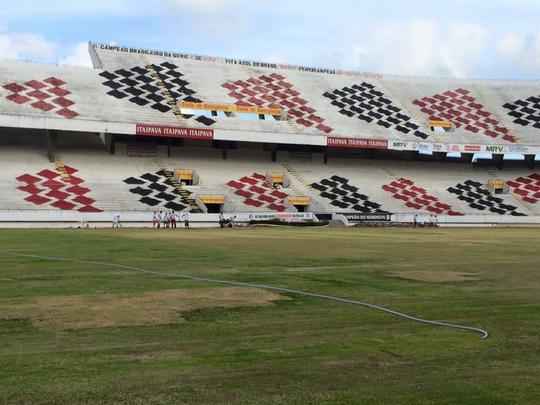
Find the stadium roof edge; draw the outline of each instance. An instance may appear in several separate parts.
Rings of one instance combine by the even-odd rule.
[[[308,73],[316,73],[331,74],[349,76],[370,77],[374,79],[406,79],[443,80],[465,82],[504,83],[522,84],[540,83],[540,79],[526,79],[522,80],[512,79],[461,78],[448,76],[430,76],[426,75],[408,76],[392,74],[386,74],[334,68],[327,68],[306,66],[289,64],[284,62],[266,62],[232,58],[193,54],[182,52],[175,52],[156,49],[129,47],[118,45],[113,45],[89,41],[89,52],[96,69],[102,69],[103,65],[96,51],[96,48],[109,51],[124,53],[130,53],[165,57],[186,59],[200,62],[235,65],[239,65],[249,67],[256,67],[295,70]]]

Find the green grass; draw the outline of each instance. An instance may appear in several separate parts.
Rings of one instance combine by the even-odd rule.
[[[538,404],[540,396],[540,287],[539,232],[535,229],[445,230],[366,229],[340,230],[320,229],[262,229],[161,232],[126,230],[119,231],[0,231],[0,404],[362,404],[461,405]],[[197,309],[178,314],[177,323],[84,329],[43,328],[21,308],[38,299],[63,299],[67,297],[113,295],[134,297],[159,291],[219,287],[176,278],[128,272],[92,265],[4,255],[6,251],[119,263],[172,274],[180,273],[230,280],[269,284],[367,301],[431,319],[443,320],[486,328],[492,336],[484,342],[474,334],[416,324],[358,307],[294,296],[271,305]],[[434,283],[391,277],[390,272],[428,271],[475,273],[475,279],[459,282]]]

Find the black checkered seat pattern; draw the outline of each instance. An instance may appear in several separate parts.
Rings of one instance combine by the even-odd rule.
[[[170,102],[171,98],[176,104],[181,101],[194,102],[202,101],[196,97],[196,91],[190,88],[190,84],[184,77],[177,66],[167,61],[159,65],[137,66],[130,69],[125,68],[112,71],[103,71],[99,75],[107,80],[101,84],[110,89],[106,94],[120,100],[125,99],[141,107],[149,107],[162,113],[168,113],[174,110]],[[193,118],[198,122],[207,126],[213,125],[215,121],[203,115],[199,116],[182,115],[182,118]]]
[[[338,108],[340,114],[345,116],[363,121],[369,124],[375,124],[388,129],[393,129],[405,134],[411,134],[422,139],[426,139],[429,135],[422,131],[420,126],[408,115],[406,114],[398,107],[381,91],[371,84],[364,82],[353,86],[326,92],[322,95],[331,100],[331,104]]]
[[[487,214],[509,215],[516,216],[527,216],[517,211],[518,208],[512,205],[505,204],[503,199],[495,196],[479,182],[468,180],[466,182],[460,183],[453,187],[449,187],[447,191],[452,194],[456,195],[458,199],[477,211],[481,211]]]
[[[382,205],[371,201],[367,195],[360,193],[359,188],[356,187],[349,184],[349,180],[339,176],[333,176],[330,178],[326,178],[316,183],[311,184],[311,188],[317,191],[322,198],[330,201],[331,206],[344,210],[350,210],[368,214],[371,213],[386,213],[381,209]]]
[[[502,107],[508,110],[508,115],[512,118],[514,123],[525,127],[531,126],[540,130],[540,96],[534,96],[524,99],[519,99],[512,103],[507,103]]]
[[[185,191],[182,196],[163,171],[159,171],[155,173],[146,173],[138,177],[131,177],[124,180],[124,183],[132,187],[128,190],[139,198],[139,202],[149,207],[158,209],[163,208],[171,209],[177,211],[183,211],[190,207],[190,203],[188,200],[192,193]]]

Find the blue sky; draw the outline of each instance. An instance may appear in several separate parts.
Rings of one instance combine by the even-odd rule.
[[[540,79],[540,0],[430,0],[379,0],[375,1],[351,0],[320,1],[316,0],[250,0],[95,0],[91,1],[75,0],[20,0],[9,2],[5,0],[0,11],[0,53],[3,58],[83,65],[90,64],[85,45],[88,40],[136,47],[155,48],[174,51],[327,67],[334,67],[390,74],[444,76],[468,78]]]

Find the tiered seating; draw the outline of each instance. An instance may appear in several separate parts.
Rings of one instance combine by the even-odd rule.
[[[457,198],[467,204],[471,208],[488,213],[503,215],[524,216],[524,214],[518,212],[516,207],[511,205],[505,204],[503,199],[495,196],[479,182],[468,180],[463,183],[460,183],[453,187],[448,188],[448,192],[457,196]]]
[[[382,186],[383,190],[391,194],[396,199],[401,201],[407,207],[415,210],[428,212],[432,214],[456,216],[464,215],[463,213],[453,210],[450,205],[442,202],[436,197],[428,193],[426,189],[416,186],[414,182],[410,179],[400,178],[400,179],[393,181],[389,184]]]
[[[421,111],[428,115],[430,120],[447,120],[451,122],[458,128],[462,128],[467,131],[476,134],[481,133],[493,139],[501,138],[514,144],[517,140],[504,125],[497,120],[495,116],[488,112],[484,106],[471,96],[469,91],[461,88],[454,90],[416,100],[412,103],[420,107]]]
[[[128,69],[120,69],[113,71],[105,71],[99,74],[108,81],[101,83],[111,90],[106,94],[117,99],[123,99],[129,97],[130,102],[142,107],[149,105],[153,109],[165,113],[172,111],[180,116],[176,103],[180,101],[198,102],[202,101],[195,97],[196,92],[189,87],[190,83],[181,77],[185,76],[177,66],[169,62],[165,62],[158,65],[138,66]],[[195,121],[207,126],[214,124],[214,120],[202,115],[195,118]],[[193,118],[185,115],[180,118]]]
[[[381,209],[381,204],[370,201],[368,196],[360,193],[358,188],[349,184],[349,180],[339,176],[333,176],[329,178],[322,179],[320,182],[311,184],[313,189],[318,191],[320,196],[325,199],[330,201],[330,205],[337,208],[351,210],[366,213],[384,213]]]
[[[198,208],[192,197],[192,193],[187,190],[181,188],[179,184],[173,180],[174,174],[170,171],[164,169],[154,173],[146,173],[137,177],[131,177],[124,180],[124,183],[134,187],[129,190],[131,193],[140,197],[139,202],[149,207],[157,209],[162,208],[171,209],[177,211],[183,211],[188,209],[192,212],[198,212]]]
[[[394,129],[404,134],[412,134],[417,137],[424,139],[428,138],[427,134],[420,130],[420,126],[416,123],[398,107],[381,91],[371,84],[363,82],[360,85],[356,84],[324,93],[323,96],[331,100],[331,104],[339,108],[339,114],[352,118],[356,118],[367,123],[374,123],[382,127],[390,129]]]
[[[84,185],[84,180],[74,175],[79,171],[77,169],[61,164],[53,170],[49,169],[44,169],[35,174],[24,174],[16,178],[20,185],[17,189],[28,195],[24,200],[38,207],[54,208],[62,210],[72,210],[87,213],[103,211],[95,206],[95,200],[87,196],[92,191]]]
[[[525,99],[519,99],[514,102],[503,105],[503,108],[509,110],[508,114],[512,119],[514,123],[526,127],[531,126],[540,130],[540,96],[533,97]]]
[[[67,119],[72,119],[80,115],[74,110],[75,102],[67,98],[71,93],[66,87],[66,83],[62,80],[56,77],[50,77],[43,80],[33,80],[23,83],[11,82],[2,87],[11,93],[5,97],[12,102],[21,105],[28,105],[34,109],[44,112],[49,112],[54,113]]]
[[[516,178],[515,180],[508,181],[507,184],[515,195],[519,196],[520,199],[530,204],[537,204],[540,200],[540,174],[536,173],[529,176]]]
[[[243,198],[243,203],[247,206],[268,209],[273,211],[282,212],[286,210],[286,202],[287,194],[269,187],[266,183],[266,176],[254,172],[251,176],[245,176],[237,180],[228,181],[227,186],[234,190],[235,194]]]
[[[325,133],[330,133],[334,130],[324,123],[324,119],[317,115],[317,113],[294,87],[294,85],[287,81],[285,77],[277,73],[273,73],[268,75],[263,75],[256,77],[252,77],[245,81],[240,80],[233,82],[227,82],[221,86],[230,91],[229,96],[235,99],[238,105],[250,106],[271,107],[279,106],[288,112],[288,116],[293,119],[298,124],[308,128],[315,127]]]

